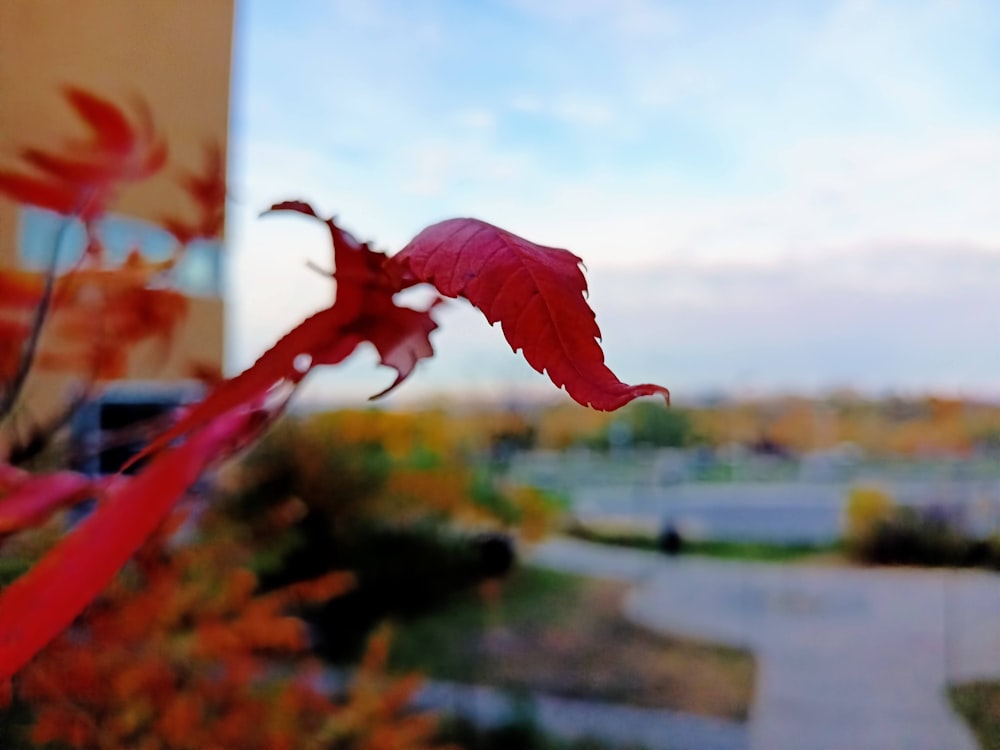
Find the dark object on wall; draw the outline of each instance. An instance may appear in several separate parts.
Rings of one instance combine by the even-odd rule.
[[[150,439],[166,427],[179,407],[195,402],[205,393],[200,383],[181,383],[166,385],[129,382],[110,386],[98,396],[81,405],[73,416],[71,423],[71,465],[76,470],[92,476],[114,474],[146,445]],[[139,470],[144,462],[140,460],[124,473],[131,474]]]

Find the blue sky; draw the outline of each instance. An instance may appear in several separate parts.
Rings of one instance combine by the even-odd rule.
[[[484,2],[240,0],[237,16],[232,119],[230,247],[231,367],[244,368],[284,331],[331,299],[331,288],[303,262],[329,262],[322,229],[296,218],[256,218],[257,211],[278,199],[305,197],[381,248],[394,251],[427,224],[456,215],[482,218],[543,244],[566,247],[584,257],[609,364],[627,382],[663,382],[681,399],[719,390],[818,392],[832,387],[1000,395],[999,301],[1000,271],[1000,6],[990,0],[911,0],[904,2],[660,2],[652,0],[497,0]],[[400,395],[414,397],[461,388],[506,399],[545,388],[545,381],[511,355],[500,334],[460,302],[442,314],[436,360],[422,364]],[[380,390],[393,379],[367,352],[311,384],[313,393],[355,399]]]

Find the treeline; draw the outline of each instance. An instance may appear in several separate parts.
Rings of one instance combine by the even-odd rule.
[[[1000,404],[936,397],[870,399],[852,394],[840,394],[824,398],[784,397],[750,400],[720,400],[665,409],[660,401],[639,401],[612,414],[583,410],[569,404],[503,409],[489,408],[409,413],[408,418],[430,424],[477,451],[490,451],[501,460],[514,451],[527,449],[564,450],[580,446],[605,451],[621,447],[721,447],[736,444],[752,449],[795,455],[852,445],[870,457],[929,458],[960,458],[975,455],[1000,455]]]

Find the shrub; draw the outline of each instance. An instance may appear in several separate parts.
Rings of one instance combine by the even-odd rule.
[[[940,509],[886,506],[876,490],[857,502],[855,520],[864,519],[866,524],[857,523],[854,534],[848,538],[848,550],[858,560],[869,564],[960,567],[975,566],[1000,569],[1000,546],[995,539],[972,539],[961,533]]]
[[[860,558],[868,562],[879,564],[936,566],[954,566],[966,564],[969,542],[945,524],[912,508],[897,508],[890,518],[879,520],[873,527],[868,535],[858,543],[857,552]]]
[[[884,490],[871,486],[858,486],[850,489],[844,513],[845,536],[849,549],[861,549],[866,545],[881,523],[891,519],[895,510],[895,505],[890,495]]]

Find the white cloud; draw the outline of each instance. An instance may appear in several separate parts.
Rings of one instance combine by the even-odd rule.
[[[496,125],[496,118],[493,112],[485,108],[465,109],[456,115],[456,123],[461,127],[476,130],[491,131],[495,129]]]

